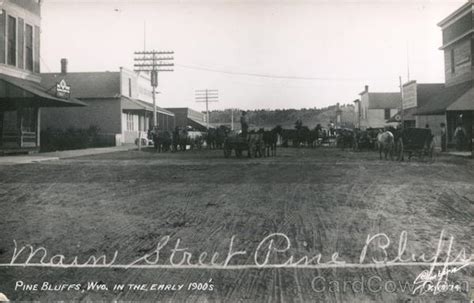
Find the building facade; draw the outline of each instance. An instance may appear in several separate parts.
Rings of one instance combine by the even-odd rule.
[[[185,107],[187,108],[165,108],[169,111],[174,113],[175,115],[176,127],[191,127],[197,130],[202,131],[207,131],[206,122],[206,116],[204,113]]]
[[[47,107],[66,107],[85,106],[80,102],[71,98],[67,91],[68,87],[66,83],[55,83],[49,90],[41,86],[40,69],[40,48],[41,0],[5,0],[0,2],[0,153],[38,150],[40,145],[40,109]]]
[[[148,130],[152,128],[153,118],[152,91],[149,76],[143,73],[138,73],[122,68],[117,72],[93,72],[69,73],[63,62],[62,72],[42,74],[42,84],[46,87],[58,81],[65,80],[72,88],[72,96],[86,103],[87,107],[74,110],[65,108],[57,109],[49,109],[42,112],[43,122],[41,126],[43,130],[52,129],[66,129],[70,128],[85,129],[92,127],[98,128],[102,144],[112,145],[131,144],[139,137],[146,137]],[[173,130],[175,125],[175,118],[173,113],[157,106],[157,121],[159,130]]]
[[[379,128],[396,125],[397,123],[389,122],[390,118],[397,113],[401,105],[401,97],[400,93],[391,92],[387,93],[373,92],[369,92],[369,87],[366,85],[364,91],[360,93],[360,99],[357,101],[355,106],[356,124],[360,129],[375,128]]]
[[[441,27],[443,44],[440,48],[444,53],[445,79],[445,87],[440,93],[433,96],[426,105],[420,108],[416,113],[419,117],[420,123],[426,122],[432,124],[445,123],[447,132],[447,145],[460,147],[457,141],[460,136],[455,136],[456,128],[463,128],[466,138],[461,149],[472,149],[472,143],[471,139],[473,135],[474,89],[474,0],[469,1],[444,19],[437,25]]]

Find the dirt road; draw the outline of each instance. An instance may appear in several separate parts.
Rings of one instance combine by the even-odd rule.
[[[175,263],[183,259],[198,264],[200,253],[207,252],[201,261],[209,265],[215,252],[220,253],[215,262],[222,262],[228,254],[232,235],[234,251],[246,251],[230,259],[229,265],[252,265],[264,263],[269,242],[264,243],[255,259],[261,240],[273,233],[281,233],[274,237],[274,247],[281,250],[268,255],[268,264],[283,264],[292,256],[296,259],[321,255],[319,264],[329,264],[335,252],[338,260],[357,265],[368,236],[384,233],[368,247],[365,263],[383,259],[384,251],[381,247],[390,239],[385,251],[391,261],[398,255],[400,235],[407,231],[406,256],[426,254],[426,260],[435,254],[443,229],[442,244],[446,246],[453,235],[452,257],[464,248],[468,256],[473,253],[474,207],[474,165],[471,159],[439,158],[435,163],[379,161],[376,153],[356,153],[331,149],[281,149],[275,158],[247,159],[224,159],[221,151],[210,151],[160,154],[144,151],[132,151],[41,163],[0,167],[0,264],[11,263],[16,241],[18,250],[26,244],[47,249],[46,263],[58,263],[62,257],[50,258],[58,254],[66,256],[62,263],[70,264],[75,256],[84,263],[89,256],[106,254],[109,261],[118,252],[115,264],[127,264],[148,254],[150,259],[156,257],[157,244],[169,235],[169,241],[160,251],[160,264],[168,264],[175,247]],[[419,302],[467,300],[468,290],[420,295],[399,286],[413,287],[415,278],[429,266],[408,266],[402,266],[315,268],[232,268],[228,269],[182,268],[119,268],[0,267],[0,291],[14,300],[128,300],[211,302]],[[27,290],[17,286],[19,282],[41,288],[46,281],[53,286],[98,282],[109,290]],[[449,275],[449,280],[461,284],[466,281],[473,285],[473,266],[469,266]],[[183,285],[183,289],[151,290],[151,284]],[[213,285],[213,290],[189,290],[192,282]],[[147,284],[148,291],[127,288],[132,284]],[[125,284],[126,288],[121,291],[111,289],[116,284]],[[16,258],[17,263],[26,262],[27,253]],[[41,260],[39,253],[31,262]],[[292,242],[289,246],[282,234]],[[361,288],[354,287],[360,280]]]

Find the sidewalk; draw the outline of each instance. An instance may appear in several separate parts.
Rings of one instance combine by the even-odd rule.
[[[108,153],[124,151],[133,150],[137,149],[137,146],[131,144],[129,145],[125,145],[113,147],[94,148],[86,149],[72,150],[41,153],[26,155],[4,156],[0,156],[0,165],[9,165],[20,164],[33,163],[45,161],[50,161],[92,155]]]
[[[466,157],[470,158],[472,155],[473,154],[469,151],[470,152],[452,151],[454,152],[448,152],[449,155],[457,156],[462,157]]]

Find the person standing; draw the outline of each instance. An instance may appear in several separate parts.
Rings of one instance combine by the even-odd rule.
[[[464,147],[466,139],[466,131],[463,126],[462,124],[458,124],[457,128],[456,128],[454,133],[454,137],[456,140],[456,147],[458,151],[460,151],[464,150]]]

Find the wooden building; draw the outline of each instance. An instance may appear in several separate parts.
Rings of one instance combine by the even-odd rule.
[[[0,153],[37,151],[40,146],[40,113],[42,109],[54,107],[71,107],[84,106],[84,104],[72,98],[69,93],[71,88],[66,82],[56,82],[45,88],[40,83],[40,37],[41,5],[40,1],[28,0],[3,0],[0,9]]]
[[[143,73],[138,73],[122,68],[116,72],[68,72],[63,59],[62,73],[42,73],[42,84],[46,87],[63,79],[75,88],[72,92],[72,96],[86,103],[87,107],[73,110],[65,108],[49,109],[42,112],[42,129],[52,128],[63,129],[71,128],[86,129],[92,126],[97,128],[103,144],[112,145],[133,144],[139,136],[146,137],[148,130],[152,128],[153,117],[152,93],[149,76]],[[175,114],[163,108],[156,107],[158,128],[162,130],[173,130],[175,126]]]

